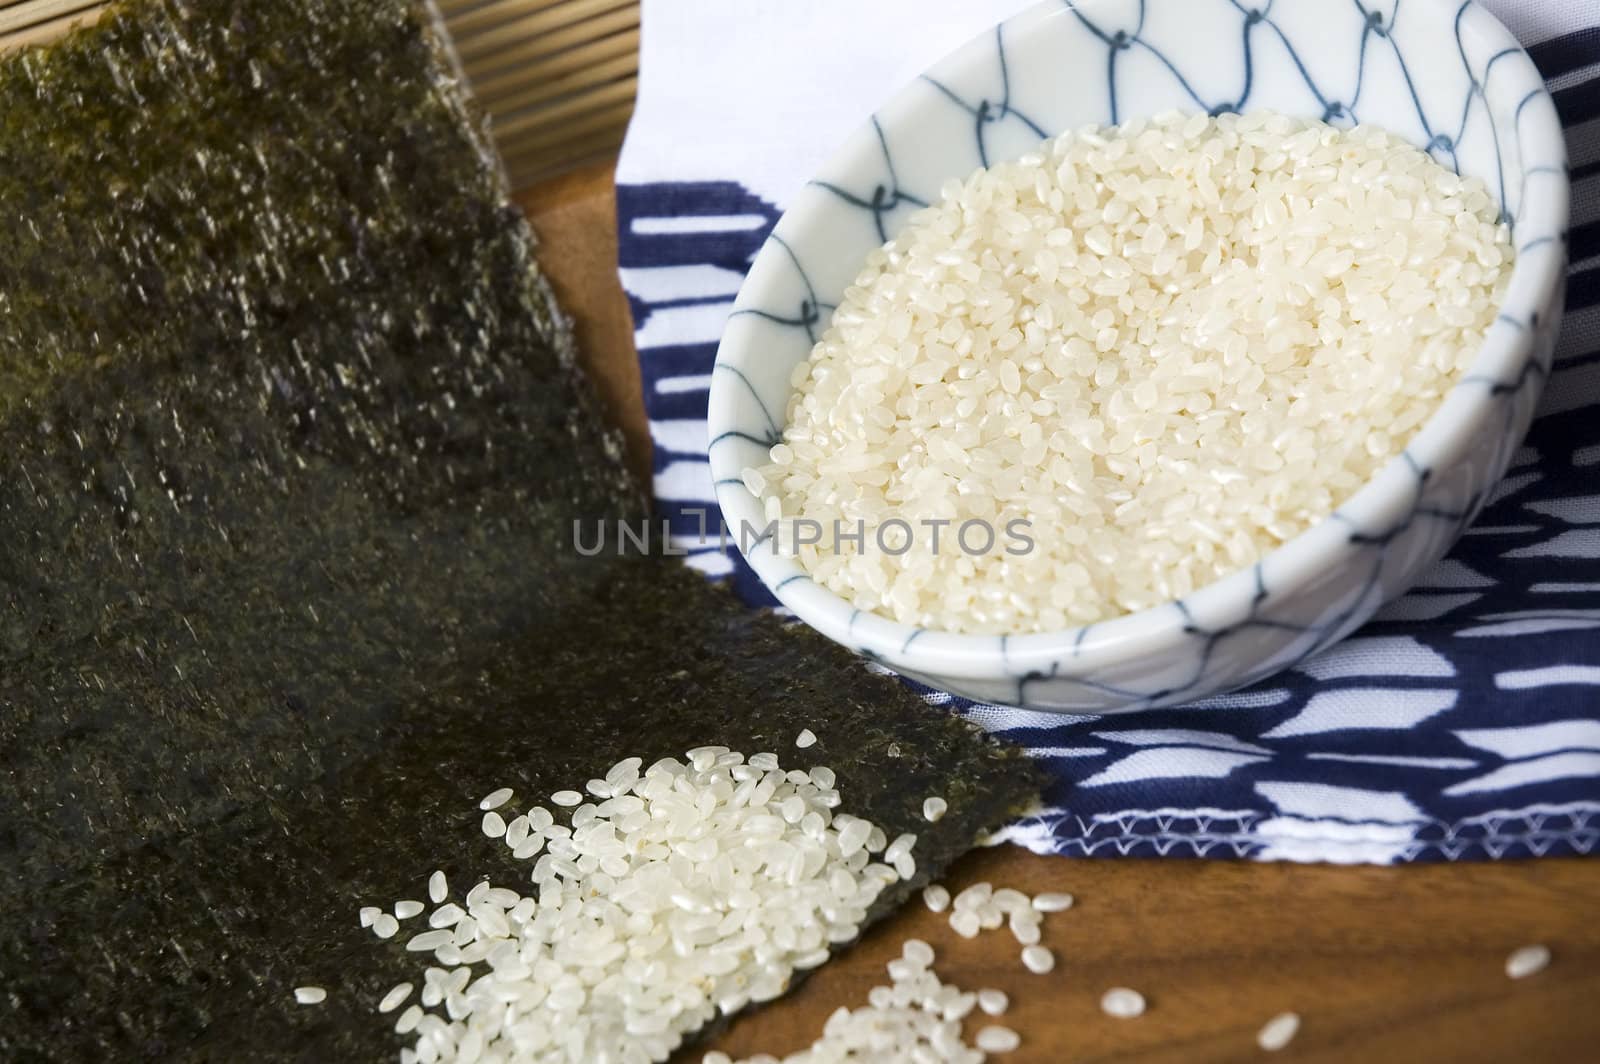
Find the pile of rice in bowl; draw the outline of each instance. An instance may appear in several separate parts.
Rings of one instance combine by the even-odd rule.
[[[797,367],[783,440],[743,480],[778,526],[778,549],[793,553],[816,581],[863,609],[915,626],[983,635],[1060,630],[1159,605],[1245,566],[1323,519],[1400,453],[1473,359],[1509,281],[1514,251],[1489,191],[1392,134],[1259,112],[1208,117],[1172,113],[1111,128],[1087,127],[1047,142],[1038,153],[953,181],[865,264],[808,361]]]

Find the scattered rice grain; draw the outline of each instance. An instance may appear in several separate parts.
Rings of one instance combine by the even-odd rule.
[[[413,991],[413,984],[409,982],[401,982],[388,991],[380,1001],[377,1007],[380,1013],[389,1013],[403,1004]]]
[[[1106,991],[1101,1000],[1101,1008],[1104,1013],[1115,1018],[1126,1019],[1137,1018],[1146,1011],[1146,1002],[1142,994],[1135,990],[1124,987],[1116,987]]]
[[[1505,966],[1506,974],[1513,979],[1522,979],[1543,971],[1549,964],[1552,958],[1551,951],[1543,944],[1534,944],[1519,948],[1507,957]]]
[[[1013,1030],[1007,1027],[992,1025],[983,1027],[977,1034],[974,1045],[980,1050],[990,1053],[1003,1053],[1015,1050],[1021,1043],[1020,1036]]]
[[[1055,956],[1049,949],[1040,945],[1031,945],[1024,948],[1021,952],[1021,960],[1025,967],[1034,974],[1047,974],[1055,968]]]
[[[1258,1046],[1264,1051],[1273,1052],[1285,1048],[1296,1035],[1300,1026],[1300,1018],[1295,1012],[1283,1012],[1270,1019],[1259,1031],[1257,1037]]]
[[[949,925],[956,934],[963,938],[969,939],[976,938],[982,929],[980,916],[972,910],[957,910],[952,913],[949,919]]]
[[[1012,912],[1007,924],[1015,939],[1020,945],[1027,946],[1035,945],[1040,942],[1042,935],[1039,922],[1035,920],[1030,920],[1025,917],[1022,911]]]
[[[414,935],[406,944],[406,950],[413,952],[426,952],[451,942],[453,936],[449,930],[431,930]]]
[[[932,946],[924,940],[914,938],[906,940],[902,948],[902,955],[906,960],[923,967],[931,967],[935,961],[935,952]]]
[[[497,809],[509,802],[514,794],[513,788],[503,787],[493,791],[480,800],[479,805],[480,810],[487,811]]]
[[[406,1009],[399,1017],[394,1028],[396,1032],[403,1035],[408,1034],[415,1030],[425,1014],[420,1006],[413,1004]]]
[[[1034,896],[1031,903],[1033,908],[1040,913],[1051,913],[1063,911],[1070,909],[1075,901],[1072,894],[1048,892]]]

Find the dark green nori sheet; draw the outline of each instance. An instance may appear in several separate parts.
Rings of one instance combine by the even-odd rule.
[[[573,519],[640,516],[644,504],[572,360],[565,328],[531,262],[529,238],[422,21],[404,0],[141,0],[60,46],[0,62],[0,1060],[384,1060],[401,1042],[372,1007],[385,988],[418,972],[423,959],[356,926],[357,906],[423,896],[427,872],[443,866],[462,890],[479,871],[516,886],[528,871],[477,831],[476,797],[504,784],[528,798],[581,783],[622,756],[657,757],[707,742],[837,769],[847,809],[921,835],[919,884],[1034,791],[1033,770],[811,633],[747,611],[670,558],[581,558],[569,547]],[[952,800],[937,828],[920,821],[920,800],[935,792]],[[292,986],[328,986],[327,1005],[295,1006]],[[801,754],[791,744],[806,725],[822,740]]]

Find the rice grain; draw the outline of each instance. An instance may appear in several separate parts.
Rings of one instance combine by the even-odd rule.
[[[495,810],[506,804],[514,795],[513,788],[503,787],[492,792],[479,801],[479,809],[483,811]]]
[[[1123,1019],[1137,1018],[1145,1012],[1146,1004],[1144,997],[1138,991],[1124,987],[1116,987],[1106,991],[1101,1000],[1102,1011],[1112,1017]]]
[[[1024,965],[1029,971],[1035,974],[1048,974],[1055,966],[1055,955],[1047,948],[1036,944],[1027,946],[1021,951],[1021,958]]]
[[[1522,979],[1543,971],[1549,964],[1552,958],[1549,948],[1541,944],[1534,944],[1519,948],[1507,957],[1505,968],[1507,976],[1513,979]]]
[[[979,1049],[988,1053],[1003,1053],[1015,1050],[1021,1043],[1020,1036],[1012,1029],[1002,1026],[991,1025],[983,1028],[977,1033],[974,1045]]]
[[[1259,1031],[1257,1037],[1258,1046],[1264,1051],[1274,1052],[1285,1048],[1296,1035],[1300,1025],[1300,1018],[1295,1012],[1283,1012],[1270,1019]]]
[[[1034,896],[1031,903],[1032,907],[1040,913],[1051,913],[1064,911],[1072,907],[1074,900],[1071,894],[1047,892]]]
[[[413,984],[409,982],[402,982],[388,991],[380,1001],[377,1007],[380,1013],[389,1013],[403,1004],[413,991]]]

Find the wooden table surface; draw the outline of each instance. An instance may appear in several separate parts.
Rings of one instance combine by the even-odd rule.
[[[1283,1059],[1330,1062],[1600,1062],[1600,862],[1571,859],[1393,868],[1304,866],[1205,860],[1068,859],[1037,856],[1009,846],[969,854],[945,881],[953,890],[981,879],[1027,891],[1066,890],[1078,899],[1072,911],[1048,917],[1044,937],[1059,959],[1054,973],[1038,977],[1021,968],[1018,946],[1004,929],[965,942],[920,904],[906,907],[788,997],[736,1023],[714,1046],[735,1056],[790,1053],[811,1043],[835,1007],[861,1005],[906,937],[920,936],[936,947],[940,977],[968,989],[999,987],[1013,998],[1004,1022],[1022,1034],[1022,1048],[1000,1059],[1017,1062],[1216,1062],[1261,1059],[1254,1037],[1261,1024],[1281,1010],[1297,1011],[1304,1022]],[[549,250],[541,259],[576,327],[585,356],[614,419],[625,428],[641,475],[648,475],[648,438],[626,302],[617,283],[612,170],[601,165],[531,189],[520,198]],[[1513,983],[1502,970],[1509,951],[1534,941],[1548,944],[1555,958],[1548,971]],[[1137,988],[1150,1003],[1143,1018],[1117,1021],[1099,1012],[1099,995],[1115,985]]]

